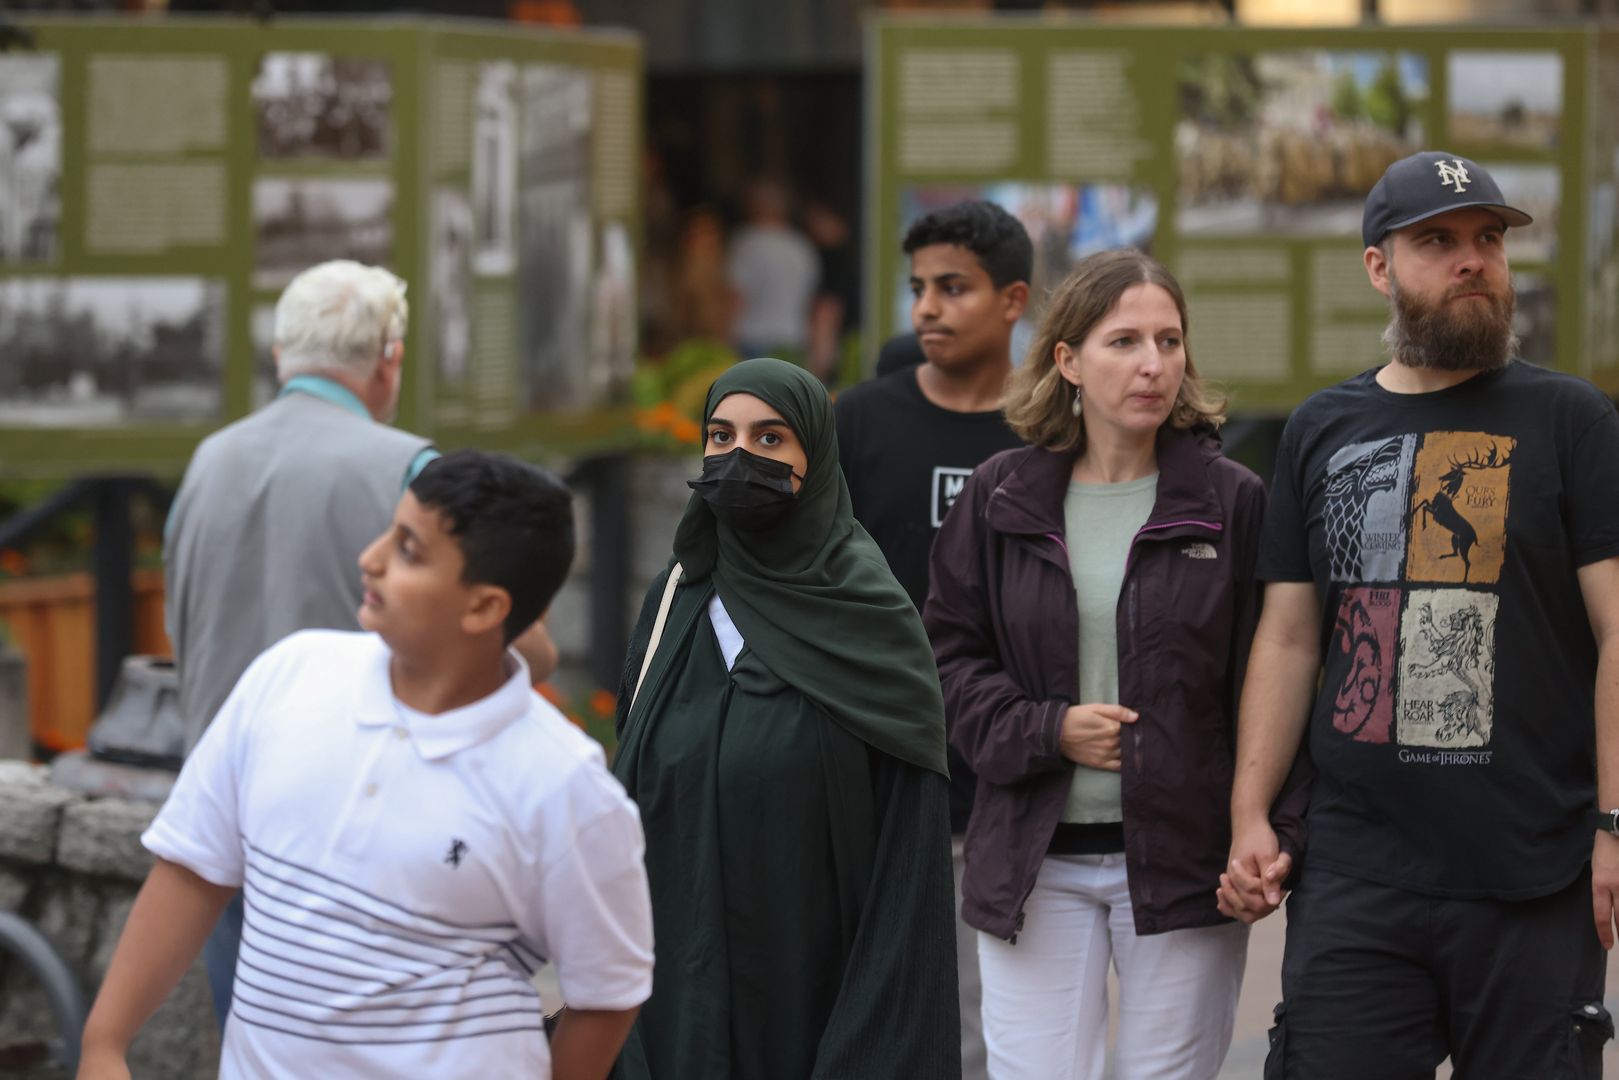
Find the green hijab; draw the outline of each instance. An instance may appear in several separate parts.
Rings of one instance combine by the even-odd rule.
[[[778,412],[797,435],[808,459],[807,475],[783,524],[766,531],[740,533],[719,522],[701,496],[693,494],[675,535],[674,552],[689,585],[709,577],[745,642],[767,669],[820,707],[837,723],[876,749],[918,766],[947,776],[943,705],[934,658],[919,616],[873,540],[853,517],[850,498],[840,465],[831,404],[822,384],[802,368],[776,359],[750,359],[728,370],[711,386],[704,409],[704,427],[723,398],[736,393],[753,394]]]

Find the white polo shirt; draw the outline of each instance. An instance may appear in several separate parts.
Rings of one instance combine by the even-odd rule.
[[[254,660],[189,758],[167,802],[142,839],[148,849],[216,884],[243,888],[246,918],[221,1063],[221,1077],[550,1077],[541,1002],[529,979],[546,962],[556,963],[563,997],[574,1008],[619,1010],[639,1005],[651,991],[652,933],[639,813],[606,769],[600,748],[531,690],[527,668],[512,654],[513,674],[497,692],[465,708],[431,716],[406,709],[392,696],[388,649],[375,635],[320,630],[295,633]]]

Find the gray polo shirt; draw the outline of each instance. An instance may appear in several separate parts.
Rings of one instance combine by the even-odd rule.
[[[373,421],[355,395],[331,380],[300,375],[270,405],[212,435],[200,445],[185,474],[165,532],[166,623],[178,664],[181,709],[186,719],[188,753],[251,660],[280,639],[300,629],[358,629],[357,612],[362,596],[357,560],[363,549],[389,526],[402,487],[434,454],[426,440]]]

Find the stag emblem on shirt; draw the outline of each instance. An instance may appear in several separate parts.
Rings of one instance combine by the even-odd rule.
[[[1459,558],[1464,565],[1463,582],[1467,581],[1471,568],[1471,555],[1478,542],[1477,529],[1456,505],[1465,479],[1471,471],[1504,469],[1511,463],[1512,453],[1501,454],[1498,445],[1492,442],[1487,453],[1476,451],[1459,461],[1454,455],[1449,460],[1450,469],[1439,478],[1437,491],[1414,506],[1412,515],[1425,530],[1432,523],[1451,533],[1451,551],[1438,558]]]

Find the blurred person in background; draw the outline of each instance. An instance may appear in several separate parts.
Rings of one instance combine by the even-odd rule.
[[[288,634],[307,629],[356,630],[363,591],[355,559],[388,526],[402,490],[438,453],[425,439],[388,426],[397,411],[408,317],[405,282],[385,269],[340,259],[304,270],[286,287],[275,308],[274,351],[281,391],[269,405],[204,439],[186,470],[165,529],[166,626],[174,648],[188,754],[253,659]],[[228,1013],[242,917],[239,896],[228,908],[203,953],[220,1024]],[[556,665],[555,649],[540,622],[522,636],[519,647],[536,679],[546,678]]]
[[[730,338],[743,356],[775,356],[803,363],[809,340],[810,314],[820,275],[820,263],[815,247],[791,222],[791,200],[787,186],[770,178],[756,178],[748,183],[744,196],[745,220],[731,238],[726,272],[736,303]]]
[[[1029,236],[1017,219],[992,202],[968,201],[930,213],[912,224],[902,243],[911,265],[912,318],[924,356],[921,364],[861,384],[841,393],[835,407],[840,457],[856,519],[866,528],[919,611],[929,591],[928,555],[938,528],[971,472],[993,454],[1023,445],[1006,423],[1000,405],[1011,370],[1011,334],[1027,303],[1031,255]],[[976,933],[959,919],[962,840],[971,813],[975,779],[965,760],[950,752],[950,815],[959,918],[955,924],[962,1025],[962,1074],[969,1080],[984,1077]]]

